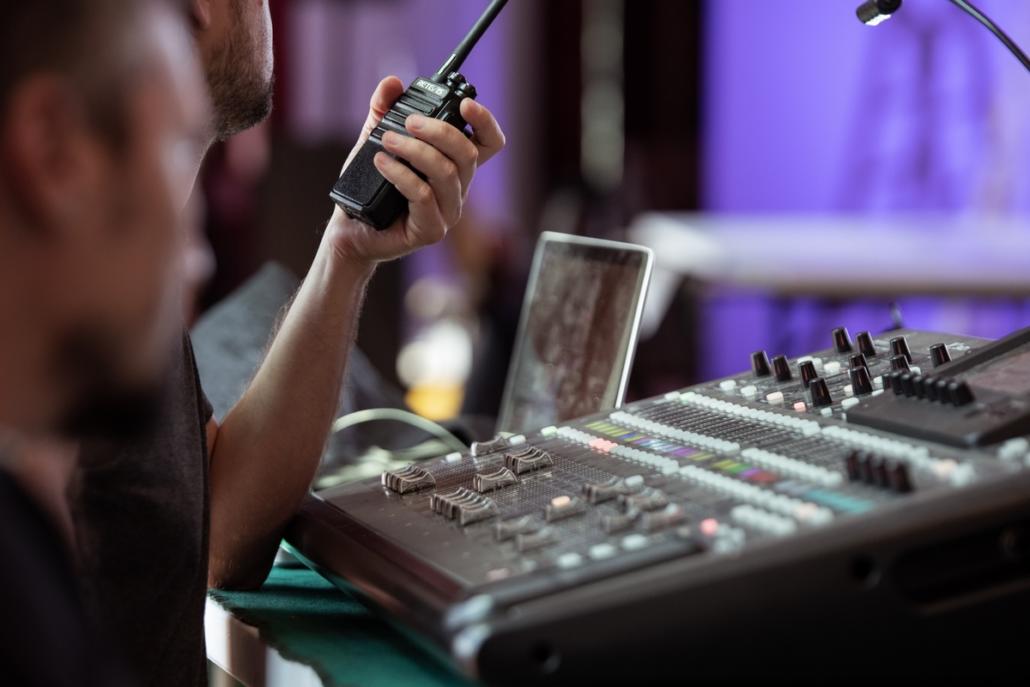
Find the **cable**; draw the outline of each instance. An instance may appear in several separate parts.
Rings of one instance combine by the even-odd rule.
[[[983,25],[997,37],[1023,65],[1030,72],[1030,59],[1009,36],[988,17],[971,3],[966,0],[949,0],[955,5],[967,13]]]
[[[468,448],[459,438],[440,425],[416,414],[404,410],[393,408],[379,408],[354,411],[335,420],[332,426],[332,432],[336,433],[355,425],[378,421],[396,421],[415,427],[439,439],[449,447],[455,450],[464,452]]]

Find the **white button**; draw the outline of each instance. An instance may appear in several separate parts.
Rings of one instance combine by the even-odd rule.
[[[844,390],[845,396],[849,397],[853,397],[854,395],[854,391],[853,386],[849,384],[845,386],[843,390]]]
[[[826,407],[827,408],[823,408],[820,412],[822,416],[826,417],[830,417],[834,414],[832,408]]]
[[[637,488],[643,485],[645,479],[640,475],[633,475],[627,477],[623,479],[623,484],[627,487],[633,489]]]
[[[784,393],[777,391],[767,395],[766,399],[769,404],[778,406],[784,404]]]
[[[589,555],[592,559],[599,560],[609,558],[616,554],[616,549],[612,544],[606,543],[593,545],[589,550]]]
[[[800,401],[795,403],[793,407],[796,412],[802,413],[806,412],[807,406],[804,401]]]
[[[758,392],[757,387],[752,385],[741,388],[741,395],[748,399],[752,400],[756,397]]]
[[[874,389],[881,390],[884,388],[883,376],[876,376],[873,380],[873,385]]]
[[[446,455],[444,460],[448,463],[452,463],[459,462],[463,455],[459,452],[454,452]]]
[[[514,446],[524,444],[526,440],[525,436],[521,435],[514,435],[508,439],[509,445]]]
[[[736,380],[730,379],[721,382],[719,386],[725,392],[729,392],[736,388],[737,384]]]
[[[835,375],[839,373],[841,369],[841,363],[837,361],[830,361],[824,365],[824,368],[826,376],[831,376]]]
[[[637,550],[646,546],[648,541],[644,535],[640,534],[631,534],[623,538],[622,543],[622,547],[627,550]]]
[[[540,432],[543,436],[548,437],[555,435],[558,431],[555,426],[547,426],[540,430]]]
[[[921,368],[918,366],[911,366],[910,369],[910,373],[916,375],[921,375]]]
[[[847,410],[859,404],[860,400],[857,398],[852,397],[844,399],[841,403],[842,409]]]
[[[580,554],[573,552],[568,552],[558,557],[556,563],[559,568],[567,569],[579,566],[583,560]]]

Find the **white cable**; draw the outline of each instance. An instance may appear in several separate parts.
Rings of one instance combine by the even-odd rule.
[[[439,439],[453,449],[464,452],[468,447],[452,433],[440,425],[416,414],[404,410],[393,408],[378,408],[361,410],[350,413],[335,420],[332,426],[332,432],[336,433],[355,425],[378,421],[396,421],[415,427]]]

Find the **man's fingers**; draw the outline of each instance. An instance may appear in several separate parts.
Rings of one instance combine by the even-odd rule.
[[[460,110],[463,117],[472,128],[473,132],[472,142],[476,145],[479,151],[479,164],[482,164],[503,149],[506,143],[506,138],[499,124],[488,108],[471,99],[466,98],[461,103]]]
[[[387,151],[407,161],[417,170],[427,177],[430,184],[434,191],[442,215],[449,225],[453,226],[460,219],[463,200],[463,188],[458,165],[438,149],[423,141],[391,132],[387,132],[383,139],[384,145]]]
[[[374,159],[374,163],[380,173],[397,188],[400,193],[409,201],[409,226],[414,235],[411,237],[414,245],[422,245],[436,242],[442,239],[446,233],[447,226],[440,212],[435,193],[429,183],[420,178],[404,164],[384,153],[377,153]]]
[[[363,138],[367,138],[376,125],[382,120],[386,113],[400,97],[404,91],[404,85],[397,76],[386,76],[378,85],[372,95],[370,101],[369,113],[362,131]]]
[[[405,122],[406,128],[413,136],[438,150],[456,165],[461,187],[462,197],[467,190],[478,166],[480,154],[476,145],[467,138],[461,130],[441,120],[428,118],[421,115],[410,115]]]

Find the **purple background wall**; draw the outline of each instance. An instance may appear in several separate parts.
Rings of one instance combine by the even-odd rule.
[[[870,215],[914,212],[1030,214],[1030,81],[1024,69],[985,29],[944,0],[907,0],[898,15],[875,29],[862,26],[854,16],[855,0],[810,0],[785,4],[750,0],[719,0],[707,3],[704,180],[704,209],[728,214],[833,213]],[[713,297],[705,306],[702,375],[728,374],[744,367],[748,350],[764,348],[795,354],[827,345],[830,328],[844,323],[855,332],[862,329],[882,330],[890,324],[887,302],[877,301],[831,304],[810,300],[777,303],[760,294],[724,292]],[[1030,308],[1021,300],[952,300],[899,298],[906,325],[995,337],[1030,323]],[[1007,0],[983,0],[978,4],[1024,47],[1030,46],[1030,3]],[[869,265],[870,279],[877,279],[876,265]]]

